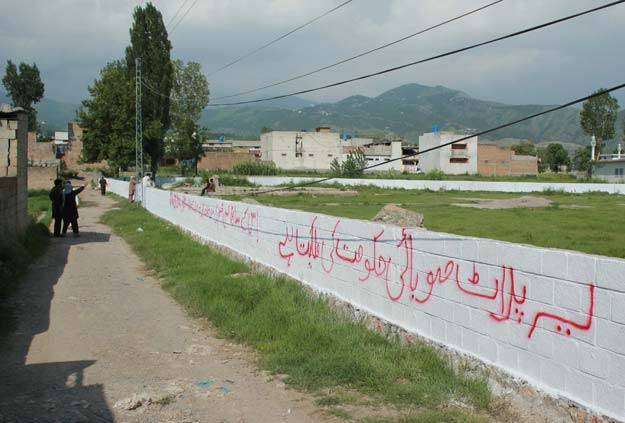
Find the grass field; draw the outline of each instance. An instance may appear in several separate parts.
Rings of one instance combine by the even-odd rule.
[[[334,196],[298,194],[291,196],[260,196],[255,198],[264,204],[338,216],[369,220],[387,204],[396,204],[424,215],[426,228],[430,230],[548,247],[574,250],[588,253],[625,258],[625,196],[596,193],[586,194],[569,194],[557,192],[535,193],[531,196],[543,197],[553,202],[550,207],[534,209],[503,209],[495,210],[460,207],[452,204],[469,202],[480,199],[503,199],[519,197],[523,194],[479,192],[395,190],[361,187],[357,196]]]
[[[331,406],[330,413],[349,419],[349,413],[340,408],[341,404],[363,402],[386,405],[394,410],[391,419],[360,420],[371,422],[399,421],[406,422],[483,422],[495,420],[490,415],[491,397],[485,380],[472,378],[454,370],[431,348],[425,345],[408,346],[367,329],[364,323],[355,322],[339,314],[322,298],[313,297],[296,282],[286,278],[272,279],[269,275],[255,273],[245,264],[230,259],[195,241],[171,225],[154,217],[142,208],[120,199],[121,209],[108,211],[102,220],[128,242],[148,267],[156,271],[173,297],[196,314],[209,318],[221,335],[254,348],[259,353],[259,366],[276,373],[289,375],[286,382],[319,394],[318,405]],[[449,404],[467,404],[459,408]],[[136,232],[137,227],[143,228],[143,232]]]

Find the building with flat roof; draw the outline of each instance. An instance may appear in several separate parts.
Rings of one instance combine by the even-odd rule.
[[[469,174],[473,175],[478,173],[478,137],[473,137],[458,143],[449,145],[419,155],[419,166],[420,170],[426,173],[435,169],[447,174]],[[450,132],[434,132],[427,133],[419,137],[419,151],[427,150],[465,137],[465,135],[461,135]]]
[[[329,128],[321,127],[314,132],[302,131],[271,131],[261,135],[261,160],[266,161],[273,161],[278,168],[288,170],[330,170],[332,161],[336,158],[341,161],[343,151],[340,137],[338,133],[329,132]]]
[[[616,154],[610,154],[600,155],[597,161],[594,162],[592,168],[593,168],[592,175],[597,178],[603,179],[612,183],[625,183],[625,155],[620,153]]]

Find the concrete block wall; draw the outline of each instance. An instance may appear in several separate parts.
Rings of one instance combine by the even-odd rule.
[[[403,328],[478,358],[553,394],[565,396],[594,410],[625,421],[625,260],[427,231],[309,213],[194,196],[147,188],[143,204],[149,211],[208,241],[218,243],[321,291],[329,293]],[[127,183],[111,185],[123,190]]]
[[[27,158],[28,145],[27,118],[25,113],[19,111],[10,113],[0,112],[0,177],[1,181],[0,186],[0,229],[8,236],[14,236],[23,230],[28,223],[27,208],[28,191]]]
[[[591,183],[549,183],[527,182],[494,182],[472,181],[442,181],[420,180],[374,179],[355,179],[341,178],[328,181],[328,183],[335,183],[347,186],[364,186],[368,185],[391,189],[401,189],[430,190],[436,191],[443,190],[474,191],[499,192],[515,192],[519,193],[540,192],[551,190],[572,193],[605,192],[605,193],[625,195],[625,184],[607,183],[603,184]],[[275,186],[287,183],[300,183],[313,181],[317,178],[297,177],[259,176],[250,176],[248,180],[259,185],[270,186]]]

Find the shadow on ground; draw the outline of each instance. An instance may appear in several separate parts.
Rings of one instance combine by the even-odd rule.
[[[114,422],[113,416],[105,399],[102,385],[84,385],[85,370],[94,364],[96,360],[90,360],[32,363],[27,362],[28,353],[36,336],[46,332],[50,325],[50,312],[55,287],[64,271],[70,249],[80,244],[98,242],[108,242],[110,236],[104,233],[92,232],[82,232],[80,238],[69,237],[61,239],[54,239],[45,255],[36,262],[21,282],[18,292],[10,298],[7,310],[11,310],[10,315],[2,317],[12,318],[16,323],[16,330],[7,336],[5,342],[0,351],[0,423],[43,422],[67,423],[80,422]]]

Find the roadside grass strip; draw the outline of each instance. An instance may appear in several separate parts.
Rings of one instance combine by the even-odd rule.
[[[260,366],[277,374],[287,374],[287,383],[318,393],[322,389],[342,389],[355,391],[374,400],[411,412],[405,421],[414,422],[446,421],[453,422],[471,422],[486,421],[491,399],[485,378],[473,378],[455,370],[429,346],[420,344],[409,346],[370,330],[361,322],[356,322],[333,309],[325,298],[312,295],[294,280],[254,272],[248,265],[234,260],[195,240],[174,226],[153,216],[140,207],[121,200],[119,209],[109,210],[102,219],[118,235],[126,240],[149,268],[155,270],[172,296],[196,315],[207,317],[224,337],[253,347],[258,353]],[[460,411],[449,403],[464,404]]]

